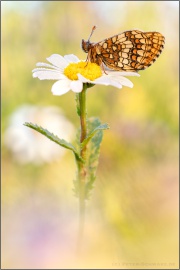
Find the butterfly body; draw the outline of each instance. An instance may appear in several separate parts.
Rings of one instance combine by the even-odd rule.
[[[95,63],[101,66],[103,64],[107,67],[113,70],[121,71],[132,71],[137,72],[137,71],[145,69],[150,66],[154,63],[161,53],[164,47],[165,39],[163,35],[158,32],[143,32],[139,30],[129,30],[131,31],[126,31],[103,40],[97,43],[91,43],[89,40],[87,41],[82,40],[82,48],[88,55],[87,60],[93,63]],[[93,30],[95,30],[95,26]]]

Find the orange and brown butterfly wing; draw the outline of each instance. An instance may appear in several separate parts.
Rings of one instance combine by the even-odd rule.
[[[94,48],[98,53],[98,58],[101,58],[102,62],[109,68],[114,70],[133,71],[137,71],[145,69],[150,66],[154,63],[161,53],[164,47],[165,39],[163,35],[157,32],[142,32],[138,30],[133,30],[131,31],[127,31],[119,34],[95,44],[94,43]]]

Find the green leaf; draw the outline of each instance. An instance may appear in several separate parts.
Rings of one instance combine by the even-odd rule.
[[[95,180],[96,178],[96,172],[98,164],[99,158],[100,147],[103,136],[103,130],[107,129],[110,127],[106,124],[101,124],[99,119],[97,118],[92,118],[88,119],[88,135],[81,146],[85,147],[86,145],[87,149],[86,158],[87,179],[87,180],[85,188],[85,197],[87,200],[90,196],[91,190],[93,189]],[[80,185],[79,181],[79,177],[78,172],[76,178],[73,182],[74,182],[74,186],[73,190],[76,197],[79,197],[79,189]],[[78,130],[78,141],[79,143],[79,139],[80,133]]]
[[[103,130],[107,129],[110,127],[106,124],[101,124],[99,119],[97,118],[93,118],[95,119],[89,119],[88,126],[90,131],[89,133],[87,142],[89,142],[88,145],[88,155],[87,159],[88,163],[87,165],[88,169],[88,180],[86,184],[86,198],[89,198],[92,188],[93,190],[95,180],[96,178],[96,173],[99,160],[100,146],[102,141],[103,135]]]
[[[81,144],[81,149],[85,147],[95,134],[100,130],[104,130],[109,129],[109,128],[108,124],[104,123],[106,124],[102,124],[95,128],[87,137]]]
[[[57,138],[59,137],[50,132],[46,129],[42,128],[42,127],[35,124],[30,123],[26,122],[26,123],[23,124],[28,127],[33,129],[42,134],[48,138],[52,141],[56,143],[62,147],[63,147],[72,151],[73,151],[74,154],[76,159],[82,162],[84,162],[82,158],[80,156],[78,152],[74,146],[70,143],[69,143],[63,139]]]

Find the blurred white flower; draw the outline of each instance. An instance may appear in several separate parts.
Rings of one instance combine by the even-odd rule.
[[[56,54],[52,54],[47,60],[52,64],[41,63],[37,63],[38,68],[36,68],[32,71],[33,73],[33,78],[38,77],[41,81],[46,79],[51,80],[57,80],[52,87],[52,93],[55,95],[60,95],[64,94],[70,90],[77,93],[81,92],[83,88],[83,83],[99,84],[106,85],[111,85],[121,89],[124,84],[124,86],[133,87],[133,83],[128,79],[123,76],[141,76],[137,73],[133,72],[122,72],[106,69],[106,74],[101,70],[100,66],[94,63],[82,61],[79,60],[78,57],[72,54],[63,56]]]
[[[15,159],[21,163],[26,163],[30,162],[34,163],[39,164],[46,162],[51,162],[60,158],[63,156],[66,150],[64,148],[60,147],[53,142],[48,139],[37,132],[24,126],[23,123],[26,122],[31,122],[38,123],[38,125],[42,126],[59,137],[64,139],[68,141],[71,141],[74,132],[74,128],[72,124],[65,117],[60,109],[54,106],[50,107],[41,107],[28,105],[24,105],[17,109],[10,118],[10,123],[5,133],[5,144],[12,152]]]

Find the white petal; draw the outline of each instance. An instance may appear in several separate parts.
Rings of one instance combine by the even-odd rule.
[[[123,72],[115,71],[111,71],[107,70],[106,73],[111,76],[111,75],[115,76],[113,75],[118,76],[136,76],[140,77],[140,74],[139,74],[135,72],[129,72],[121,71]]]
[[[79,80],[84,83],[90,82],[88,83],[93,83],[93,82],[83,76],[79,73],[77,75]]]
[[[62,56],[57,54],[54,54],[47,58],[47,59],[50,63],[57,67],[61,68],[61,69],[66,67],[68,64],[68,63]]]
[[[93,81],[91,81],[87,79],[80,74],[78,74],[78,76],[79,80],[80,80],[84,83],[88,83],[86,82],[94,84],[110,85],[120,88],[122,88],[121,82],[120,84],[117,80],[114,80],[111,76],[105,75],[104,75],[98,78]]]
[[[122,88],[122,84],[119,82],[115,80],[113,80],[113,78],[107,75],[103,75],[103,76],[93,81],[95,84],[110,85],[114,86],[118,88]]]
[[[55,66],[45,63],[42,63],[40,62],[36,64],[36,66],[41,67],[46,67],[57,70],[60,70],[60,68],[58,68]]]
[[[127,86],[131,88],[133,87],[133,83],[128,79],[125,77],[121,76],[117,77],[113,76],[112,79],[114,81],[116,81],[122,85]]]
[[[83,87],[83,83],[81,81],[77,80],[76,81],[72,81],[70,84],[70,87],[72,91],[78,93],[82,91]]]
[[[64,58],[69,62],[79,62],[79,61],[78,57],[73,54],[68,54],[70,55],[65,55]]]
[[[64,79],[67,77],[60,72],[61,71],[52,70],[44,68],[37,68],[32,71],[33,73],[33,77],[36,78],[36,77],[40,79],[41,80],[57,80]]]
[[[62,95],[66,93],[70,90],[70,80],[62,80],[55,82],[52,87],[51,92],[52,90],[53,95]]]

